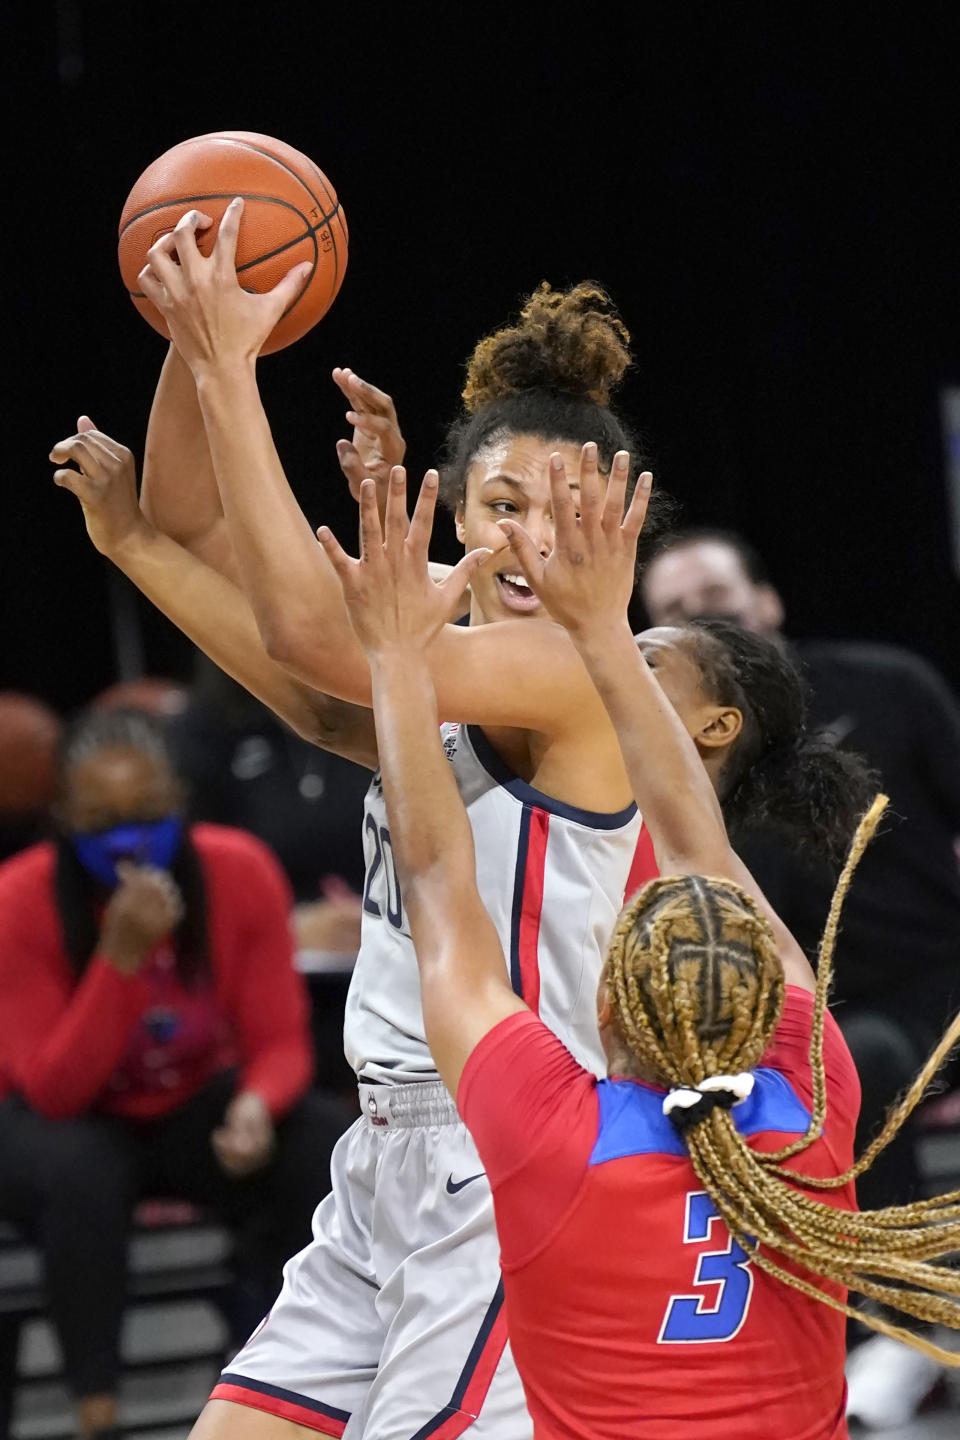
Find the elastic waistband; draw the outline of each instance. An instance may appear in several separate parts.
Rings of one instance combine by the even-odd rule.
[[[362,1113],[370,1125],[376,1128],[408,1128],[457,1124],[462,1123],[454,1102],[442,1081],[426,1081],[396,1085],[359,1084],[359,1096]]]

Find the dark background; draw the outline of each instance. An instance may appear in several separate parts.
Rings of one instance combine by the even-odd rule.
[[[685,520],[738,526],[766,553],[786,599],[792,633],[873,637],[913,645],[960,683],[937,387],[960,376],[960,100],[956,76],[957,24],[951,6],[892,10],[755,5],[516,6],[323,4],[228,7],[35,1],[7,7],[3,67],[6,122],[4,465],[0,571],[4,632],[0,681],[73,709],[115,677],[108,565],[89,547],[75,500],[51,486],[47,452],[84,411],[139,453],[163,345],[129,306],[115,265],[116,222],[129,187],[152,158],[187,136],[229,127],[271,132],[310,154],[336,184],[352,230],[349,272],[333,312],[308,338],[260,367],[265,402],[289,476],[311,519],[350,525],[332,442],[346,431],[329,367],[346,363],[395,394],[415,471],[436,459],[444,424],[456,410],[462,364],[478,335],[506,319],[536,282],[599,278],[615,296],[634,335],[636,362],[621,399],[655,456],[658,481],[683,503]],[[149,671],[186,674],[187,644],[137,598]]]

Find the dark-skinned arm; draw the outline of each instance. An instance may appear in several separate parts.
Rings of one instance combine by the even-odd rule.
[[[299,292],[304,269],[297,265],[273,290],[260,296],[242,290],[233,263],[243,202],[234,202],[225,213],[210,258],[200,255],[195,236],[211,222],[193,210],[153,246],[139,283],[162,312],[178,349],[193,373],[227,525],[240,574],[268,654],[307,685],[355,703],[371,704],[369,667],[352,631],[333,575],[285,478],[256,385],[256,359],[276,321]],[[442,715],[459,721],[524,728],[550,737],[586,737],[604,762],[595,804],[613,810],[625,803],[626,787],[609,724],[569,639],[558,626],[532,624],[501,626],[501,634],[478,635],[495,627],[444,627],[431,646],[430,665]]]
[[[193,374],[172,344],[162,367],[150,414],[145,444],[140,494],[140,508],[152,525],[239,586],[239,570],[222,507]]]
[[[79,433],[53,447],[51,458],[59,467],[54,482],[75,494],[81,503],[89,536],[96,548],[119,568],[153,604],[217,664],[275,712],[303,738],[372,769],[377,763],[371,712],[328,697],[300,683],[266,655],[247,599],[235,584],[150,524],[137,504],[134,461],[129,450],[95,429],[88,417],[81,417]]]
[[[632,790],[652,838],[661,875],[698,874],[735,881],[756,900],[774,929],[787,982],[814,991],[816,978],[802,950],[765,898],[752,875],[730,846],[716,793],[694,743],[635,643],[626,617],[637,547],[653,477],[644,473],[624,516],[627,456],[617,455],[605,494],[593,475],[581,476],[580,519],[576,518],[561,456],[552,457],[550,478],[556,529],[554,550],[545,561],[519,523],[507,520],[500,522],[532,588],[568,632],[617,732]]]

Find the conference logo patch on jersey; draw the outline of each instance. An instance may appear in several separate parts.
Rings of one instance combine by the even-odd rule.
[[[444,752],[448,760],[452,763],[456,755],[458,747],[459,730],[460,728],[459,724],[454,723],[447,729],[447,733],[442,737],[442,743]]]

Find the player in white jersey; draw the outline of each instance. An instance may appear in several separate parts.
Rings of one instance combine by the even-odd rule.
[[[576,809],[548,797],[508,772],[478,726],[444,725],[444,746],[470,819],[477,853],[477,878],[509,963],[513,986],[584,1064],[599,1071],[603,1060],[597,1045],[593,995],[588,988],[598,957],[613,927],[637,843],[640,821],[634,804],[608,816]],[[380,777],[376,774],[366,797],[364,823],[367,875],[363,901],[363,939],[347,1003],[344,1043],[348,1060],[363,1079],[389,1086],[438,1077],[424,1038],[418,974],[395,870]]]
[[[454,764],[477,829],[485,901],[495,911],[517,981],[584,1060],[600,955],[622,898],[639,827],[615,734],[565,634],[546,620],[507,557],[497,519],[514,513],[551,548],[548,456],[558,445],[572,467],[583,465],[607,472],[625,434],[603,401],[628,360],[623,329],[596,288],[582,287],[565,296],[543,291],[529,305],[522,325],[481,345],[467,385],[470,404],[450,470],[461,539],[498,551],[472,574],[470,627],[449,627],[435,644],[436,683],[444,713],[463,726],[450,734]],[[422,1435],[527,1437],[531,1428],[504,1344],[493,1208],[476,1154],[433,1068],[423,1036],[415,965],[393,876],[385,817],[374,787],[364,821],[368,858],[364,939],[348,1016],[347,1045],[358,1067],[365,1117],[343,1138],[333,1166],[333,1194],[317,1213],[314,1243],[290,1264],[279,1304],[224,1377],[197,1434],[278,1436],[293,1423],[324,1433],[385,1437]],[[271,328],[260,298],[241,293],[217,249],[191,299],[157,255],[154,293],[166,307],[177,346],[193,367],[196,384],[175,356],[169,361],[148,437],[148,489],[155,516],[180,493],[191,526],[208,503],[200,472],[214,460],[229,527],[231,557],[214,556],[219,513],[204,536],[179,534],[226,571],[236,561],[258,622],[241,592],[140,517],[98,543],[165,612],[228,670],[318,742],[372,764],[371,728],[350,705],[324,699],[317,690],[369,705],[369,672],[347,622],[338,588],[289,493],[242,353],[250,355],[250,321]],[[208,279],[220,299],[200,328],[214,340],[211,366],[198,356],[191,328]],[[89,471],[106,439],[89,429],[64,448]],[[177,240],[184,276],[200,261],[188,225]],[[553,946],[563,933],[563,964]]]
[[[386,816],[374,786],[366,820],[369,869],[365,939],[351,1028],[354,1056],[370,1078],[360,1083],[365,1116],[340,1144],[333,1172],[333,1195],[318,1212],[315,1242],[289,1265],[281,1301],[221,1382],[220,1399],[208,1405],[198,1433],[277,1440],[301,1427],[332,1435],[524,1435],[528,1426],[507,1357],[489,1193],[475,1152],[434,1072],[424,1045],[418,994],[409,987],[402,901],[394,881]],[[539,1004],[579,1057],[589,1059],[582,1026],[584,996],[591,995],[596,933],[610,929],[603,910],[616,903],[637,821],[629,807],[603,815],[585,813],[510,772],[479,725],[447,730],[448,747],[478,842],[481,887],[524,997]],[[797,792],[826,763],[814,764],[815,741],[803,744],[803,691],[786,655],[755,637],[715,623],[688,633],[656,632],[641,640],[713,777],[729,819],[803,817],[816,799],[818,846],[827,839],[823,777],[808,795]],[[267,657],[242,592],[149,524],[137,506],[131,456],[87,424],[82,433],[54,450],[54,459],[76,461],[81,471],[58,470],[59,481],[80,495],[92,539],[196,642],[308,736],[366,759],[362,721],[367,712],[331,701],[290,678]],[[536,627],[512,627],[519,639]],[[534,652],[526,660],[539,680]]]

